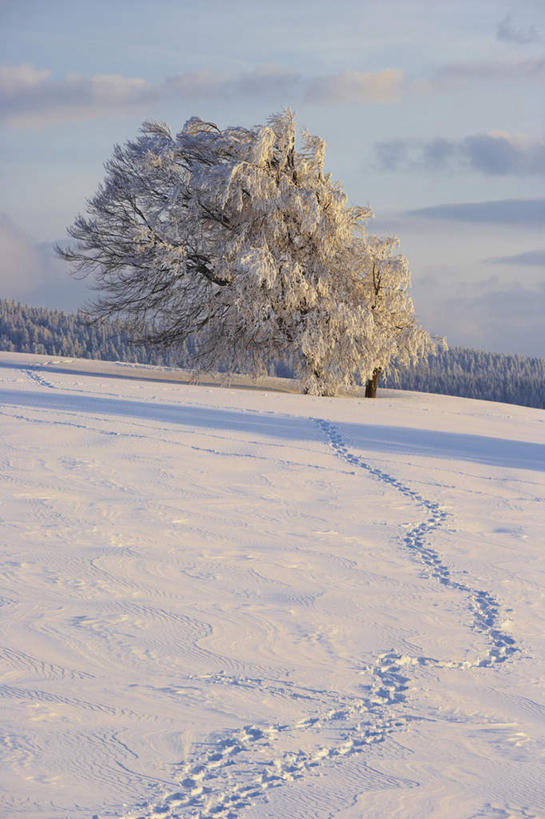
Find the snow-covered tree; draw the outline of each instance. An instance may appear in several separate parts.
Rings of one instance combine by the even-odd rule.
[[[379,378],[382,372],[413,364],[421,357],[433,351],[436,348],[429,335],[416,321],[413,302],[408,293],[411,281],[407,258],[395,252],[400,240],[394,236],[379,237],[371,235],[360,243],[361,262],[360,267],[366,290],[365,302],[371,311],[376,329],[375,336],[377,343],[373,353],[373,372],[366,384],[366,397],[375,397]],[[444,340],[440,339],[442,345],[446,346]]]
[[[80,274],[94,274],[100,296],[92,310],[97,317],[122,316],[148,342],[171,348],[191,337],[197,369],[229,368],[259,374],[272,362],[289,356],[298,368],[306,392],[333,396],[339,387],[368,382],[396,358],[404,362],[432,348],[431,338],[418,324],[407,292],[409,273],[405,258],[392,255],[394,240],[366,236],[365,223],[372,214],[369,208],[350,207],[341,186],[324,173],[324,141],[305,132],[297,151],[294,115],[286,110],[261,127],[221,129],[194,116],[175,137],[164,124],[145,123],[138,138],[116,149],[106,165],[106,179],[88,206],[87,216],[79,216],[68,230],[76,245],[58,251]]]

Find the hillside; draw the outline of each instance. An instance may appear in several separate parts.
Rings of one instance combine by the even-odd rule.
[[[191,367],[191,350],[187,348],[165,351],[132,343],[126,327],[119,320],[89,325],[82,311],[72,314],[0,299],[0,350],[127,362]],[[461,396],[545,408],[545,359],[486,352],[455,347],[445,351],[441,350],[412,366],[404,367],[382,378],[381,386],[400,389]],[[294,373],[293,361],[270,363],[270,373],[288,377]]]
[[[540,410],[442,396],[385,390],[375,402],[353,398],[327,399],[291,394],[289,382],[278,379],[254,389],[190,385],[177,371],[0,352],[2,542],[0,592],[4,615],[0,701],[4,734],[0,772],[0,814],[11,817],[253,817],[525,817],[545,815],[541,770],[545,743],[545,565],[543,551],[545,417]]]

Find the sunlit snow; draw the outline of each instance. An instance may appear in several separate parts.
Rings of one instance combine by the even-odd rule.
[[[0,815],[10,817],[147,817],[535,817],[545,815],[543,768],[545,748],[545,586],[544,529],[545,413],[536,409],[435,395],[383,390],[376,401],[348,397],[331,399],[294,394],[281,379],[242,388],[181,383],[177,371],[0,352],[1,570]]]

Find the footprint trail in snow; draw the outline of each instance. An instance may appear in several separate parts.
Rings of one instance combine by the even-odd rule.
[[[124,815],[124,819],[150,819],[184,817],[234,819],[253,807],[263,805],[268,792],[309,776],[315,776],[345,758],[364,754],[370,747],[406,730],[414,720],[424,719],[410,701],[411,674],[418,665],[450,668],[487,667],[507,660],[518,650],[512,637],[503,632],[498,624],[499,604],[490,593],[453,578],[450,570],[429,542],[433,533],[445,520],[446,514],[436,502],[427,499],[394,477],[350,452],[335,424],[315,417],[314,423],[318,426],[335,455],[352,467],[363,470],[409,499],[426,512],[426,518],[404,535],[402,545],[424,568],[423,579],[432,579],[444,587],[464,595],[472,615],[472,628],[487,638],[489,649],[472,662],[442,661],[430,657],[408,656],[392,649],[380,654],[372,665],[360,669],[367,673],[370,683],[361,687],[361,697],[347,696],[340,692],[305,688],[285,681],[214,674],[199,678],[201,684],[242,686],[273,696],[300,698],[312,704],[314,714],[294,724],[251,724],[216,737],[195,747],[186,762],[174,767],[173,778],[178,784],[177,789],[160,795],[155,802],[138,806]],[[383,776],[382,787],[415,787],[417,783]]]
[[[362,469],[414,501],[429,513],[427,519],[406,533],[402,543],[426,568],[428,576],[433,578],[445,587],[461,592],[467,596],[469,607],[473,615],[473,628],[486,635],[490,644],[487,654],[479,658],[475,664],[481,666],[486,666],[505,661],[517,651],[513,637],[501,631],[498,624],[499,614],[499,604],[489,592],[474,588],[467,584],[453,579],[449,568],[442,561],[438,553],[427,543],[427,539],[443,522],[447,516],[438,503],[428,500],[405,484],[382,470],[367,463],[362,457],[350,454],[336,426],[330,422],[320,419],[314,419],[328,440],[335,453],[347,463]]]

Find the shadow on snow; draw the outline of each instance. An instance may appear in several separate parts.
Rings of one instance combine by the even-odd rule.
[[[75,395],[51,389],[42,393],[19,390],[0,390],[0,404],[51,411],[144,419],[156,422],[212,429],[219,429],[267,436],[292,441],[321,441],[320,431],[310,419],[270,412],[243,411],[146,402],[113,398]],[[348,445],[370,452],[392,453],[467,461],[491,466],[545,471],[545,445],[477,435],[357,423],[336,423]],[[315,404],[309,405],[309,410],[317,408]]]

